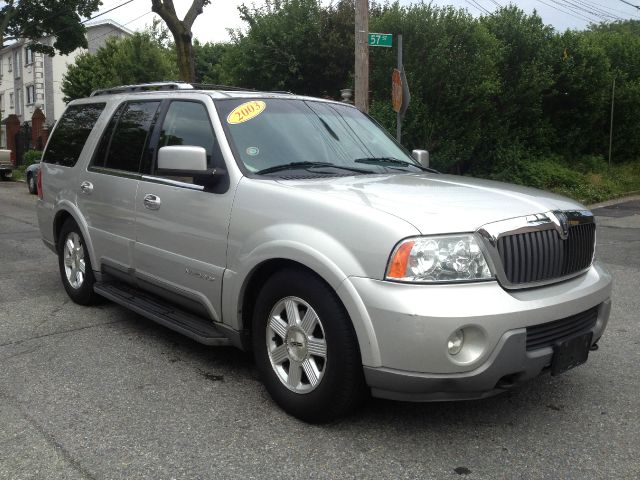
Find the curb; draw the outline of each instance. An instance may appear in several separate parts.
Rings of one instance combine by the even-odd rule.
[[[607,207],[630,201],[640,200],[640,195],[636,194],[639,193],[635,191],[633,192],[628,192],[625,196],[613,199],[598,203],[586,206],[590,209],[594,209]]]

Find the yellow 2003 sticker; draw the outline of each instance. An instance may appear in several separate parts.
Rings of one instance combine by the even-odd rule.
[[[261,101],[250,101],[240,105],[230,112],[227,118],[227,122],[230,124],[239,124],[247,121],[257,116],[265,110],[266,106],[265,102]]]

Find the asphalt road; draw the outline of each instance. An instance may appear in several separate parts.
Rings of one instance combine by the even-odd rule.
[[[354,416],[329,425],[310,426],[286,415],[274,404],[257,378],[251,356],[231,348],[207,348],[111,303],[88,309],[71,303],[59,282],[56,257],[41,244],[34,211],[35,196],[29,196],[25,185],[0,182],[0,479],[45,479],[348,478],[575,478],[640,478],[640,336],[638,325],[640,274],[640,200],[597,210],[599,227],[597,256],[607,264],[615,279],[612,319],[598,351],[592,353],[588,363],[559,377],[543,376],[516,390],[494,398],[473,402],[417,404],[372,400]]]

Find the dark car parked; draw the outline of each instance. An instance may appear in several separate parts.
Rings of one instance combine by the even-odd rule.
[[[37,194],[37,175],[40,169],[40,163],[34,163],[27,168],[25,172],[27,186],[30,193],[33,194]]]

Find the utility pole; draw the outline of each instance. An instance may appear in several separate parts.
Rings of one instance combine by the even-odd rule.
[[[398,47],[397,56],[397,67],[398,71],[402,72],[403,68],[402,48],[402,34],[398,34],[397,39],[398,44],[397,49]],[[399,144],[401,143],[402,119],[404,112],[402,114],[400,109],[397,113],[397,131],[396,138]]]
[[[369,57],[368,34],[369,7],[368,0],[356,0],[355,5],[355,98],[355,106],[361,111],[367,113],[369,103],[368,99],[369,83]]]
[[[609,167],[611,166],[612,152],[612,143],[613,127],[614,111],[615,89],[615,77],[614,77],[612,85],[611,103],[610,126],[609,152]]]

